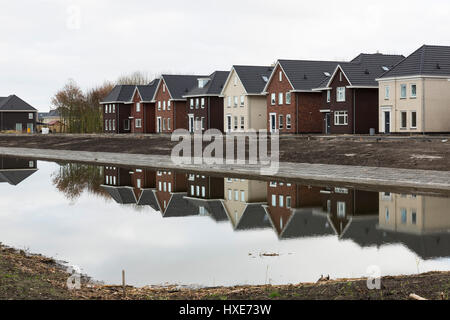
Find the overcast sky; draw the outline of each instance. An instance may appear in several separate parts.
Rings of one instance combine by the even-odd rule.
[[[151,75],[163,72],[178,73],[210,73],[215,70],[229,70],[232,64],[268,65],[280,58],[297,59],[351,59],[360,52],[373,53],[377,51],[408,55],[423,44],[435,44],[450,45],[450,0],[380,0],[376,1],[342,0],[301,1],[295,0],[190,0],[141,1],[97,0],[24,0],[12,1],[0,0],[0,97],[15,93],[41,111],[48,110],[54,93],[72,77],[84,90],[108,80],[116,80],[119,75],[139,70]]]

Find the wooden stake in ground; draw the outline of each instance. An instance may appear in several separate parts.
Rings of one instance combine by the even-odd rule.
[[[123,294],[124,299],[126,296],[126,285],[125,274],[125,270],[122,270],[122,278]]]

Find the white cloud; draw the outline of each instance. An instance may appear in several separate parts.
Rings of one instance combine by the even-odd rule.
[[[69,1],[53,0],[39,1],[26,0],[3,3],[0,13],[0,66],[2,71],[0,79],[0,96],[15,93],[41,110],[48,110],[52,95],[70,78],[74,78],[84,89],[107,80],[114,80],[121,74],[139,70],[154,74],[161,72],[208,73],[218,69],[227,71],[232,64],[269,64],[279,58],[330,59],[350,59],[362,52],[379,52],[408,54],[423,44],[450,44],[449,2],[445,0],[430,0],[425,4],[419,0],[405,1],[362,1],[350,0],[346,1],[246,0],[215,1],[207,0],[185,1],[178,0],[166,1],[97,1],[77,0]],[[79,8],[80,16],[78,21],[70,8]],[[75,23],[79,28],[71,28]]]

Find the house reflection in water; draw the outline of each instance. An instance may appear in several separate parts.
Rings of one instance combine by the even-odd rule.
[[[19,184],[25,180],[37,171],[37,161],[35,160],[17,158],[13,158],[2,156],[0,156],[0,183],[7,183],[11,185],[15,186]]]
[[[227,215],[223,206],[222,201],[224,198],[224,187],[223,178],[211,177],[198,174],[189,174],[187,182],[187,196],[185,197],[193,206],[197,208],[198,215],[209,216],[217,222],[227,221],[228,219]]]
[[[235,230],[244,230],[255,229],[270,228],[270,221],[263,206],[266,202],[267,193],[266,182],[252,180],[225,178],[223,179],[225,198],[223,204],[227,215]]]
[[[284,182],[270,182],[241,179],[212,177],[196,173],[190,174],[161,170],[156,171],[145,169],[127,169],[108,166],[104,168],[105,179],[103,187],[117,203],[151,207],[165,217],[208,216],[218,222],[230,220],[234,230],[245,230],[271,228],[276,232],[280,240],[311,237],[336,236],[343,240],[351,240],[362,247],[401,243],[425,259],[437,257],[450,256],[450,198],[445,198],[417,195],[404,195],[366,191],[351,188],[307,186]],[[32,163],[22,162],[25,167]],[[5,180],[0,173],[0,179]]]

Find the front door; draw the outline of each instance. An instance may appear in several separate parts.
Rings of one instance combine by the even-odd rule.
[[[28,123],[27,126],[27,133],[32,133],[34,132],[34,128],[33,123]]]
[[[272,133],[276,132],[276,115],[275,113],[271,113],[270,116],[270,130]]]
[[[227,132],[231,132],[232,128],[232,119],[231,115],[227,115]]]
[[[189,131],[190,133],[194,133],[194,116],[190,114],[189,117],[188,123],[189,127]]]
[[[326,134],[330,134],[331,132],[331,115],[329,112],[325,114],[325,132]]]
[[[161,117],[157,117],[157,128],[156,132],[159,133],[161,133]]]
[[[385,111],[384,114],[384,129],[385,127],[384,133],[390,133],[390,111]]]

